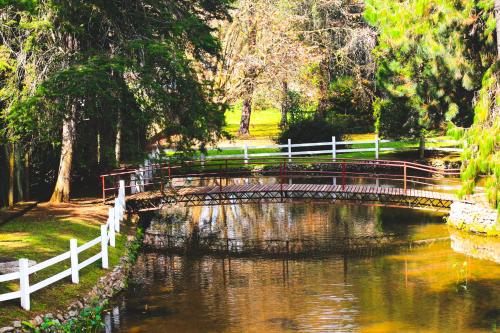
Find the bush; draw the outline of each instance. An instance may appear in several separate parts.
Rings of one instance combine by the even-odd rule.
[[[330,83],[328,90],[328,106],[325,113],[325,118],[332,123],[342,122],[342,127],[348,129],[350,134],[372,132],[374,120],[371,105],[371,100],[362,84],[352,77],[348,76],[344,76],[336,79]]]
[[[287,144],[289,138],[292,140],[292,144],[302,143],[331,142],[332,136],[336,136],[336,141],[342,141],[344,138],[344,129],[340,124],[332,123],[320,118],[306,118],[290,123],[283,129],[278,138],[278,143],[283,144]],[[319,147],[305,147],[302,149],[294,149],[297,150],[321,150],[326,149],[324,145]]]

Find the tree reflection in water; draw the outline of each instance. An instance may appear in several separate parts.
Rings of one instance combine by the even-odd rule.
[[[332,332],[492,332],[500,323],[500,265],[490,261],[477,259],[452,251],[450,240],[430,243],[414,248],[399,247],[393,251],[369,256],[333,255],[317,256],[288,260],[257,257],[187,256],[154,252],[142,252],[132,275],[128,290],[116,301],[114,309],[107,319],[109,332]],[[194,221],[188,225],[175,225],[171,230],[183,235],[198,235],[202,237],[212,233],[223,238],[254,238],[291,237],[313,239],[326,244],[337,237],[346,237],[350,243],[355,237],[393,234],[396,240],[405,241],[450,236],[441,216],[421,211],[404,211],[386,208],[319,205],[263,205],[252,207],[228,207],[225,221],[219,207],[200,208],[189,213]],[[457,289],[457,266],[467,261],[467,289]]]

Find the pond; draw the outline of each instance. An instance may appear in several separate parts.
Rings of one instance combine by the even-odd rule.
[[[283,204],[218,206],[176,209],[176,214],[187,217],[188,223],[173,222],[165,227],[166,232],[186,240],[184,253],[145,249],[140,254],[132,274],[128,289],[115,300],[106,319],[106,330],[112,332],[493,332],[500,326],[500,265],[497,261],[500,241],[494,240],[475,246],[479,241],[448,229],[443,221],[444,214],[418,210],[367,206],[320,204]],[[246,246],[245,239],[254,241],[287,240],[299,252],[305,247],[301,244],[315,244],[299,256],[273,252],[266,256],[267,247],[258,246],[256,253],[241,250]],[[207,237],[233,242],[226,252],[203,255],[191,253],[193,239],[199,240]],[[362,244],[365,240],[371,249],[373,239],[384,239],[376,244],[377,251],[343,251],[331,244]]]

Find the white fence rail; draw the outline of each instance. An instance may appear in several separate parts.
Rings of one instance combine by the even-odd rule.
[[[123,221],[125,210],[125,185],[124,181],[120,181],[119,194],[114,203],[113,207],[109,209],[108,219],[106,225],[101,225],[100,236],[78,247],[76,239],[71,239],[69,245],[69,251],[35,265],[29,266],[29,261],[25,258],[19,259],[19,267],[17,272],[0,275],[0,282],[6,282],[15,280],[19,280],[19,291],[0,294],[0,302],[19,298],[22,308],[26,310],[30,310],[30,294],[35,292],[65,278],[71,276],[72,283],[79,284],[79,271],[97,261],[101,260],[102,269],[109,269],[108,254],[108,246],[116,247],[116,232],[120,232],[120,222]],[[72,266],[67,269],[30,286],[30,275],[69,259]],[[90,249],[100,244],[100,252],[79,263],[79,254]]]
[[[227,158],[242,158],[246,161],[253,157],[288,157],[290,160],[293,156],[310,155],[321,155],[330,154],[333,158],[337,158],[337,154],[356,152],[373,152],[377,160],[381,151],[393,151],[402,150],[405,148],[385,147],[381,147],[381,144],[395,142],[390,140],[382,140],[377,137],[373,140],[353,141],[337,141],[333,136],[331,141],[326,142],[308,143],[293,144],[290,138],[286,144],[253,146],[243,145],[245,146],[223,147],[213,148],[207,149],[208,152],[213,151],[242,151],[241,154],[206,155],[201,153],[200,160]],[[448,140],[428,139],[426,143],[446,144],[449,147],[425,147],[425,150],[432,151],[459,152],[463,151],[461,142],[456,140]],[[145,166],[149,165],[151,160],[158,158],[161,151],[157,148],[150,153],[144,165]],[[286,148],[286,151],[252,153],[251,150],[268,149],[272,149],[281,150]],[[294,150],[294,148],[306,148],[309,147],[325,147],[325,149],[315,150]],[[363,145],[364,147],[351,148],[349,147],[343,147],[339,150],[339,146],[351,146],[354,145]],[[164,149],[163,152],[170,153],[176,152],[172,149]],[[136,176],[139,178],[137,183],[140,183],[140,176]]]

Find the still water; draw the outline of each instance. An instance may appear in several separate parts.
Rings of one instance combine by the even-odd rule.
[[[485,242],[448,229],[444,223],[442,214],[406,209],[324,204],[271,204],[194,208],[179,211],[191,222],[164,225],[169,234],[183,235],[190,240],[195,232],[199,239],[207,236],[235,241],[243,239],[286,239],[292,242],[308,241],[321,246],[312,249],[337,248],[324,246],[341,240],[362,240],[383,237],[401,245],[384,251],[366,252],[322,251],[319,256],[312,251],[299,258],[263,256],[261,248],[258,257],[248,252],[241,256],[235,256],[240,250],[236,245],[227,255],[194,256],[170,254],[163,251],[144,250],[140,255],[131,277],[128,290],[118,297],[106,319],[108,331],[117,332],[495,332],[500,330],[500,262],[500,240],[490,240]]]

